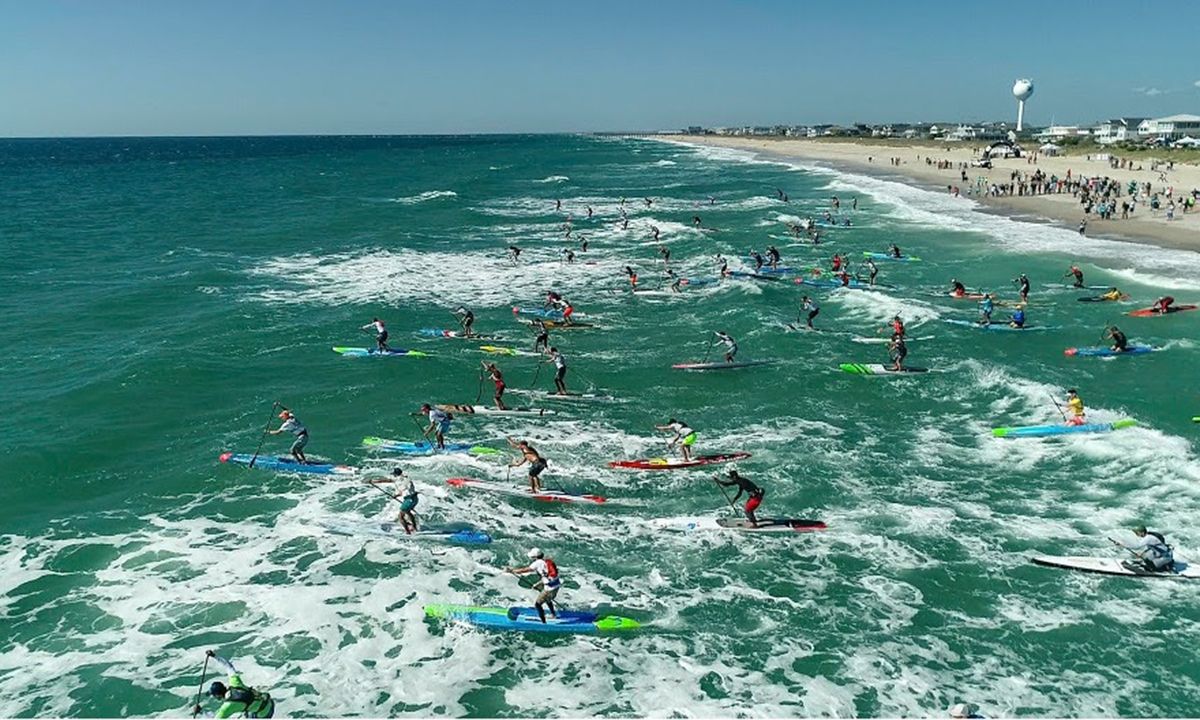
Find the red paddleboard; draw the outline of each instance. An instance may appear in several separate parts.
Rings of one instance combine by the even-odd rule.
[[[1152,307],[1129,312],[1128,315],[1135,317],[1150,317],[1164,314],[1159,312],[1157,308]],[[1167,314],[1182,311],[1196,310],[1200,306],[1194,305],[1173,305],[1168,308]]]
[[[726,454],[698,456],[689,461],[673,458],[657,458],[613,461],[609,463],[610,467],[616,468],[646,470],[669,470],[725,463],[748,458],[752,455],[746,452],[735,452]]]

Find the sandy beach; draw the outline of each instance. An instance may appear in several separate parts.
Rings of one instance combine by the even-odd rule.
[[[1045,156],[993,159],[993,168],[971,167],[972,162],[980,159],[983,143],[963,143],[947,148],[918,145],[901,145],[812,139],[682,135],[659,137],[685,143],[747,150],[782,159],[811,161],[837,168],[908,181],[921,186],[952,193],[957,188],[960,196],[981,202],[985,207],[1034,220],[1050,221],[1076,230],[1084,217],[1088,218],[1085,232],[1089,235],[1166,247],[1200,251],[1200,207],[1185,212],[1181,200],[1200,185],[1200,166],[1179,164],[1152,169],[1150,159],[1136,158],[1125,168],[1112,168],[1108,160],[1077,156]],[[1012,184],[1015,171],[1027,176],[1039,171],[1048,176],[1079,178],[1108,177],[1120,184],[1122,195],[1116,199],[1117,208],[1110,219],[1102,219],[1094,210],[1087,216],[1078,196],[1069,192],[1029,195],[991,193],[991,186]],[[1124,219],[1119,204],[1130,199],[1125,190],[1131,182],[1151,185],[1152,193],[1158,193],[1161,206],[1154,211],[1145,197],[1139,197],[1137,207]],[[1167,194],[1170,189],[1176,207],[1172,218],[1168,219]]]

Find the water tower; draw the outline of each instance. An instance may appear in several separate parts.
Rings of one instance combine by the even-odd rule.
[[[1019,79],[1015,81],[1012,90],[1013,94],[1018,101],[1018,114],[1016,128],[1017,133],[1022,130],[1025,101],[1032,95],[1034,88],[1032,80],[1028,79]]]

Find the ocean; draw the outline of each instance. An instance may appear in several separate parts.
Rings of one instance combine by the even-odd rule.
[[[1146,319],[1123,316],[1168,292],[1183,302],[1200,300],[1196,254],[1109,241],[983,212],[969,200],[829,168],[635,138],[576,136],[0,140],[0,245],[4,252],[0,334],[0,716],[181,716],[193,702],[207,648],[234,659],[248,684],[270,691],[282,716],[943,716],[954,702],[974,701],[987,716],[1183,716],[1196,714],[1199,585],[1182,581],[1094,576],[1031,565],[1032,554],[1122,556],[1105,538],[1131,540],[1135,523],[1164,531],[1180,557],[1200,557],[1196,361],[1200,311]],[[503,455],[443,455],[402,461],[423,494],[417,510],[429,524],[471,523],[496,539],[482,548],[329,531],[327,525],[391,520],[396,505],[354,479],[282,474],[219,463],[222,451],[254,453],[276,401],[294,410],[311,431],[308,454],[386,474],[397,461],[364,450],[364,435],[420,440],[412,415],[424,403],[489,403],[479,361],[495,359],[513,390],[551,389],[552,372],[532,357],[486,356],[473,342],[420,336],[420,328],[454,328],[456,306],[474,309],[477,329],[528,351],[534,338],[510,308],[540,304],[549,289],[563,293],[594,327],[550,332],[568,360],[570,389],[613,396],[607,403],[511,397],[561,411],[551,418],[458,418],[448,439],[505,448]],[[697,453],[750,452],[736,469],[768,491],[760,515],[823,519],[829,530],[802,534],[662,531],[650,520],[732,513],[712,479],[724,466],[660,473],[610,470],[608,460],[663,455],[665,436],[653,428],[675,416],[697,429]],[[423,618],[423,604],[528,605],[533,595],[501,570],[523,562],[533,544],[554,557],[565,578],[562,606],[632,616],[645,626],[630,635],[564,636],[494,632]],[[622,268],[633,266],[644,289],[665,285],[654,226],[679,277],[714,279],[717,253],[750,270],[749,249],[777,245],[788,267],[826,266],[835,251],[854,259],[894,242],[923,262],[879,263],[881,290],[827,290],[745,279],[685,287],[679,295],[631,295]],[[553,504],[447,487],[454,475],[521,485],[524,469],[506,470],[506,437],[528,439],[549,458],[546,486],[608,496],[611,506]],[[975,303],[941,296],[953,277],[1013,301],[1020,272],[1032,279],[1028,319],[1048,332],[986,332],[943,322],[975,317]],[[991,427],[1055,422],[1066,387],[1077,387],[1096,422],[1135,417],[1136,428],[1064,439],[995,440]],[[879,334],[896,313],[915,337],[907,362],[934,370],[908,378],[850,376],[839,362],[887,362],[886,347],[852,340]],[[716,358],[711,334],[722,329],[737,338],[741,357],[779,363],[723,373],[680,373],[671,364]],[[342,358],[331,346],[371,344],[359,328],[377,315],[388,323],[392,346],[427,351],[429,358]],[[1096,345],[1109,322],[1162,352],[1117,359],[1064,357],[1066,347]],[[786,238],[786,224],[827,210],[835,194],[852,226],[830,229],[818,248]],[[1080,303],[1062,276],[1076,262],[1090,284],[1115,285],[1134,296],[1128,304]],[[805,292],[820,301],[819,333],[789,332]],[[267,436],[262,452],[287,454],[288,440]]]

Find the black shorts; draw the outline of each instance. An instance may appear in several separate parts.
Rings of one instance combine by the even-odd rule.
[[[547,467],[547,463],[544,459],[540,459],[530,464],[529,473],[528,473],[530,477],[538,477]]]
[[[567,371],[567,367],[561,367],[563,368],[558,368],[555,374],[555,380],[560,381],[564,379]]]
[[[389,332],[385,330],[378,334],[376,338],[378,343],[386,343],[389,337]]]

